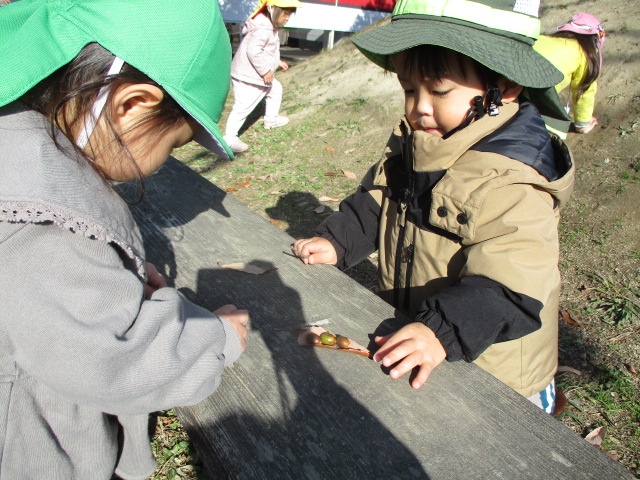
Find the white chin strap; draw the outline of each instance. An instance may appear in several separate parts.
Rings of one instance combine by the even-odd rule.
[[[97,123],[98,119],[102,112],[107,101],[109,90],[109,86],[105,84],[100,90],[93,105],[89,116],[85,119],[83,128],[76,140],[76,145],[81,149],[85,148],[89,139],[93,132]],[[115,75],[121,71],[124,61],[116,56],[113,61],[106,76]]]

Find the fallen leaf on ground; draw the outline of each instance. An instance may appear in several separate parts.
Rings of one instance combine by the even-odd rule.
[[[237,185],[243,187],[247,187],[251,186],[251,182],[236,182]]]
[[[578,375],[582,375],[582,372],[578,370],[571,367],[565,366],[559,366],[557,370],[558,373],[562,372],[566,372],[573,373]]]
[[[598,427],[590,432],[584,439],[591,444],[599,447],[602,445],[606,432],[605,427]]]
[[[221,268],[231,269],[257,275],[262,274],[269,271],[276,270],[277,268],[266,269],[250,263],[237,262],[239,263],[223,264],[217,264]]]
[[[554,410],[552,414],[554,418],[558,416],[563,412],[567,405],[568,401],[562,390],[556,389],[556,393]]]
[[[341,200],[331,197],[325,196],[321,196],[318,200],[322,202],[329,201],[339,201]]]
[[[569,311],[563,309],[562,311],[561,309],[561,315],[563,319],[566,322],[571,325],[575,325],[584,328],[584,325],[580,322],[578,321],[574,318],[575,314]]]
[[[324,148],[331,154],[334,154],[335,152],[335,151],[334,147],[328,146]]]
[[[238,189],[234,187],[229,187],[224,190],[226,192],[234,192],[238,191]]]
[[[314,209],[314,211],[316,214],[320,214],[320,213],[324,212],[324,211],[326,207],[325,205],[321,205]]]
[[[344,153],[344,154],[348,155],[356,150],[356,148],[352,148],[352,149],[345,150]]]
[[[270,219],[270,223],[271,223],[276,226],[279,227],[283,224],[282,223],[280,220],[273,219]]]
[[[343,170],[343,173],[345,177],[353,179],[357,179],[357,177],[355,173],[345,170]]]

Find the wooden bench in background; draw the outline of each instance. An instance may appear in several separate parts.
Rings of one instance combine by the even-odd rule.
[[[148,259],[193,301],[211,310],[229,302],[251,311],[250,332],[246,353],[224,373],[220,388],[200,404],[177,410],[211,478],[253,479],[461,479],[591,479],[598,480],[632,478],[629,471],[475,365],[462,362],[446,363],[436,369],[422,390],[414,391],[406,378],[391,380],[376,362],[359,355],[296,345],[297,330],[302,326],[328,320],[325,328],[368,346],[372,332],[392,328],[393,308],[343,273],[330,266],[307,266],[289,254],[292,238],[178,161],[170,159],[160,172],[146,180],[147,199],[133,210],[143,232]],[[259,275],[220,268],[220,263],[249,262],[271,270]]]

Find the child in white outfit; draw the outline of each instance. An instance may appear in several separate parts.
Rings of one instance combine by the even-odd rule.
[[[279,67],[283,71],[288,69],[288,64],[280,59],[280,44],[278,30],[286,24],[291,16],[301,4],[298,0],[260,0],[259,7],[244,24],[243,31],[244,37],[233,59],[231,73],[235,102],[227,121],[224,139],[233,152],[239,153],[248,150],[249,146],[238,138],[238,133],[248,116],[266,96],[264,127],[268,129],[285,125],[290,121],[287,117],[279,115],[283,89],[281,83],[276,80],[274,74]]]

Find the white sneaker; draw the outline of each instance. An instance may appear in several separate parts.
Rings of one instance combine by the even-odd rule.
[[[242,142],[237,136],[229,136],[225,135],[223,138],[230,148],[232,152],[237,153],[241,153],[247,150],[250,147],[246,143]]]
[[[265,116],[263,121],[265,129],[277,128],[285,125],[289,123],[288,117],[283,116],[279,116],[267,117]]]

